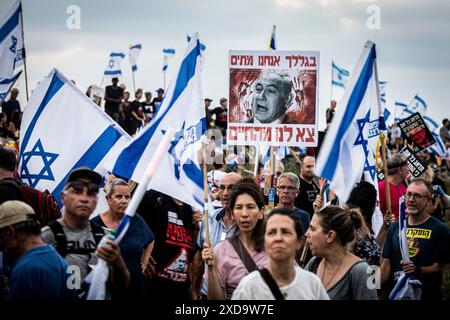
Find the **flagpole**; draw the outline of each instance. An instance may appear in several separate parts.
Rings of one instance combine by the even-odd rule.
[[[275,164],[274,157],[274,147],[272,146],[270,146],[270,150],[269,169],[269,174],[267,174],[265,178],[264,191],[264,195],[267,196],[268,196],[269,192],[269,190],[272,186],[272,182],[274,171]]]
[[[134,93],[136,93],[135,80],[135,76],[133,71],[132,70],[132,75],[133,87]]]
[[[23,44],[24,58],[23,56],[24,61],[24,65],[25,81],[26,96],[27,102],[29,99],[28,83],[27,70],[27,65],[26,61],[27,61],[26,57],[25,42],[24,34],[23,17],[23,11],[22,4],[20,4],[21,8],[21,19],[22,37]]]
[[[301,161],[300,159],[293,148],[291,147],[289,147],[290,150],[297,162],[298,161],[301,165]]]
[[[203,175],[204,203],[204,214],[203,218],[205,226],[205,242],[211,247],[210,235],[209,228],[208,207],[209,202],[208,199],[208,193],[207,176],[207,172],[205,154],[205,145],[203,141],[202,143],[202,171]],[[207,264],[212,266],[212,261],[208,260]]]
[[[333,98],[332,94],[333,86],[333,61],[332,59],[331,75],[331,79],[332,81],[330,85],[330,98],[329,102],[331,106],[332,97]]]
[[[163,71],[163,87],[165,91],[166,89],[166,71]]]
[[[256,146],[256,153],[254,158],[255,162],[254,167],[254,172],[255,182],[258,176],[259,160],[260,146],[259,142]]]

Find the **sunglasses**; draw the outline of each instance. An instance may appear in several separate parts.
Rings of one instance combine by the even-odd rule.
[[[220,186],[219,184],[219,190],[224,191],[225,189],[229,191],[230,192],[234,189],[235,185],[232,184],[227,186],[221,184]]]
[[[99,190],[99,185],[95,183],[91,182],[87,182],[79,180],[75,180],[75,181],[70,182],[69,186],[73,188],[74,191],[78,193],[82,193],[85,187],[87,190],[87,194],[90,195],[94,195],[98,194]]]

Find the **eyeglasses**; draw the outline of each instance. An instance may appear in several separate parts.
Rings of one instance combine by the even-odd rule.
[[[231,184],[227,186],[225,185],[221,185],[223,184],[219,185],[219,190],[221,191],[228,190],[230,192],[234,189],[235,185]]]
[[[408,193],[410,192],[406,193],[404,197],[405,197],[405,201],[406,200],[414,198],[417,200],[421,200],[425,198],[425,199],[431,197],[427,195],[423,195],[416,193]]]
[[[98,194],[99,190],[99,185],[95,183],[82,181],[80,180],[77,180],[70,182],[69,186],[73,188],[74,191],[78,193],[82,193],[85,187],[87,190],[87,194],[92,196]]]
[[[297,189],[293,186],[281,185],[276,187],[280,190],[285,190],[287,189],[289,191],[294,191]]]

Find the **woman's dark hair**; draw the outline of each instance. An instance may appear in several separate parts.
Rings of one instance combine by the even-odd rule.
[[[342,207],[340,206],[328,206],[317,212],[315,214],[319,216],[320,220],[320,224],[322,228],[324,233],[326,233],[331,230],[335,231],[337,235],[337,238],[341,245],[345,246],[351,242],[355,239],[356,230],[362,227],[363,219],[359,209],[355,208],[350,208],[346,206]]]
[[[304,234],[303,230],[303,226],[300,217],[296,213],[294,209],[282,208],[276,208],[272,210],[271,210],[267,216],[265,220],[264,229],[264,233],[266,232],[267,224],[271,217],[275,215],[279,215],[286,216],[292,219],[294,223],[294,228],[296,232],[297,236],[297,239],[300,239],[303,235]]]
[[[265,204],[264,199],[261,192],[259,187],[256,183],[252,182],[241,182],[235,186],[232,192],[228,201],[228,207],[233,211],[238,195],[247,194],[253,198],[256,204],[259,209],[263,209]],[[254,247],[257,252],[259,252],[263,249],[264,243],[264,219],[258,220],[252,233],[251,237],[254,243]]]
[[[361,213],[368,228],[372,231],[372,224],[371,220],[375,209],[376,204],[377,192],[375,188],[371,183],[365,181],[361,181],[352,191],[347,201],[347,205],[351,207],[356,207],[360,208]]]

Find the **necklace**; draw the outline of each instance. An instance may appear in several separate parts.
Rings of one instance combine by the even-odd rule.
[[[325,258],[324,260],[324,266],[322,275],[321,280],[326,290],[327,288],[327,291],[330,284],[331,284],[341,266],[345,257],[341,259],[338,266],[327,283],[325,285],[324,280],[324,278],[327,267],[327,262]]]

